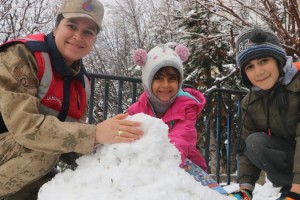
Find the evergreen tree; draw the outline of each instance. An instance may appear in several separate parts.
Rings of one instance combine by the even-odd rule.
[[[237,77],[232,78],[226,82],[222,83],[222,77],[226,76],[232,72],[232,70],[236,71],[233,65],[227,65],[235,63],[231,52],[230,35],[230,29],[223,26],[221,20],[212,19],[215,14],[206,10],[205,7],[196,1],[193,1],[189,3],[190,7],[186,8],[186,15],[177,19],[181,22],[180,29],[183,29],[185,33],[181,39],[188,44],[191,54],[189,61],[185,68],[185,82],[203,90],[204,91],[214,86],[219,87],[235,88],[237,82],[233,80]]]
[[[233,31],[221,17],[216,16],[217,8],[213,1],[189,1],[186,5],[184,15],[178,17],[177,20],[180,21],[180,28],[185,33],[181,39],[187,43],[189,47],[191,55],[185,69],[185,82],[201,90],[207,95],[211,88],[223,88],[240,89],[241,87],[238,71],[235,65],[235,59],[232,47],[232,39]],[[204,131],[209,127],[211,131],[209,131],[211,144],[215,144],[211,146],[210,152],[211,172],[215,172],[217,149],[221,155],[221,172],[226,172],[226,154],[227,148],[224,142],[227,137],[227,129],[226,125],[229,112],[237,113],[237,107],[233,108],[236,110],[228,110],[228,104],[233,102],[236,106],[238,99],[231,97],[223,97],[221,102],[219,111],[212,109],[216,107],[217,99],[217,95],[209,99],[205,108],[202,113],[197,125],[199,129],[199,137],[198,146],[199,150],[203,152],[204,142],[205,138]],[[215,117],[217,112],[221,112],[221,116],[218,122],[221,124],[220,135],[220,142],[218,147],[216,146],[216,121]],[[232,116],[231,130],[237,127],[238,116]],[[232,138],[235,138],[236,131],[233,131]],[[209,122],[206,128],[204,122]],[[232,162],[234,167],[236,162]],[[213,11],[208,10],[210,7]],[[237,168],[233,167],[232,171]]]

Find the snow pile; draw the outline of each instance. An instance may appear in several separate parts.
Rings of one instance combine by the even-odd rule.
[[[78,168],[74,171],[69,170],[57,175],[40,189],[38,199],[43,200],[89,200],[93,199],[102,200],[161,200],[165,199],[180,200],[185,199],[200,200],[215,199],[213,200],[234,199],[229,197],[223,196],[207,187],[202,186],[200,183],[195,181],[194,178],[179,167],[181,161],[179,152],[174,145],[170,144],[168,137],[168,127],[164,124],[162,120],[154,118],[144,114],[138,114],[127,118],[131,120],[143,122],[142,128],[146,134],[141,139],[130,144],[122,144],[102,145],[97,148],[95,154],[81,157],[77,160]]]

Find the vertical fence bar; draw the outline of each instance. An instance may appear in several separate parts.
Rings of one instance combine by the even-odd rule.
[[[210,153],[209,155],[210,147],[210,133],[209,120],[206,120],[205,125],[205,155],[204,155],[206,163],[208,167],[208,172],[211,173],[210,162],[210,155],[209,157]]]
[[[220,147],[220,126],[221,108],[221,100],[222,96],[220,90],[217,94],[217,110],[216,131],[216,179],[219,184],[220,181]]]
[[[240,121],[244,120],[242,118],[241,113],[241,101],[242,97],[240,96],[239,95],[238,104],[238,110],[237,114],[238,118],[242,119],[243,120],[240,120],[239,121],[238,125],[237,130],[239,133],[237,134],[241,134],[241,128],[242,124],[241,124],[242,122]],[[236,155],[237,169],[237,174],[238,176],[239,168],[239,157],[240,156]]]
[[[227,174],[227,185],[229,185],[231,181],[231,168],[230,170],[231,164],[231,134],[232,116],[231,114],[232,110],[232,105],[231,92],[228,92],[228,107],[227,124],[227,147],[226,156],[227,164],[226,162]]]
[[[123,89],[123,81],[121,80],[119,80],[118,95],[118,113],[122,113],[123,111],[122,106],[123,92],[122,93]]]
[[[227,185],[230,184],[231,178],[231,171],[230,166],[232,162],[231,159],[232,147],[231,149],[232,131],[232,126],[231,128],[233,118],[233,114],[235,103],[234,105],[232,100],[233,94],[239,98],[236,106],[238,107],[236,118],[240,119],[240,102],[242,98],[248,91],[237,90],[231,89],[213,88],[215,89],[210,90],[206,96],[207,102],[206,107],[207,111],[207,115],[205,118],[205,153],[204,157],[209,167],[209,173],[212,173],[209,165],[210,161],[210,145],[211,147],[210,140],[210,125],[213,119],[215,122],[215,126],[216,148],[216,173],[212,175],[215,176],[217,182],[220,182],[220,147],[219,149],[220,142],[225,142],[220,140],[220,129],[222,125],[220,122],[222,106],[221,102],[226,100],[223,100],[223,95],[227,94],[229,107],[228,110],[226,130],[227,133],[226,138],[230,146],[226,147],[226,152],[229,153],[225,155],[228,162],[226,166],[227,169],[226,178]],[[213,100],[216,99],[216,104],[212,104]],[[215,114],[215,117],[211,118],[210,116]],[[215,109],[211,108],[215,105]]]
[[[206,163],[208,167],[208,172],[211,173],[210,160],[210,115],[212,111],[212,97],[213,91],[207,95],[206,100],[207,114],[205,124],[205,153],[204,158],[205,156]]]
[[[132,85],[132,103],[136,102],[137,98],[137,83],[134,82]]]
[[[95,105],[94,102],[96,97],[94,96],[98,96],[98,93],[95,93],[95,88],[96,90],[95,84],[99,85],[99,89],[101,89],[104,87],[104,92],[103,99],[98,100],[101,101],[103,100],[103,119],[107,119],[108,117],[109,97],[109,90],[110,86],[109,83],[115,81],[121,81],[118,93],[118,108],[117,112],[121,113],[122,111],[123,113],[123,104],[122,100],[123,94],[124,96],[123,89],[124,83],[125,81],[133,84],[132,103],[136,101],[137,97],[137,84],[139,84],[142,82],[141,78],[128,77],[124,76],[120,76],[105,74],[89,73],[89,75],[91,82],[91,95],[88,107],[88,114],[87,112],[88,119],[88,123],[92,124],[94,120],[93,118]],[[104,86],[100,82],[100,80],[104,80]],[[119,95],[121,95],[120,98],[121,99],[119,102]],[[111,114],[115,114],[117,113],[113,113]]]
[[[88,111],[88,123],[91,124],[93,123],[93,114],[94,102],[95,86],[95,78],[93,77],[91,77],[91,94],[89,102]]]
[[[105,83],[104,94],[104,101],[103,116],[104,120],[107,119],[108,111],[109,94],[109,80],[105,79]]]

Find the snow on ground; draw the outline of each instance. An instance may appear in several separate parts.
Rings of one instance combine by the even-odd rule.
[[[266,183],[263,185],[256,184],[255,189],[253,193],[253,200],[275,200],[280,196],[279,192],[280,188],[275,188],[271,185],[273,184],[267,180],[266,179]],[[231,193],[229,192],[237,191],[239,187],[238,188],[238,184],[232,183],[232,184],[228,186],[224,186],[224,188],[227,192]]]
[[[235,199],[235,198],[224,196],[211,189],[202,185],[194,180],[194,178],[179,167],[180,161],[180,154],[174,145],[170,144],[168,137],[168,128],[161,120],[142,114],[127,117],[129,120],[140,121],[143,123],[142,128],[146,134],[139,140],[130,144],[121,144],[99,145],[93,155],[83,156],[77,160],[78,166],[75,171],[68,170],[57,175],[40,189],[39,193],[38,200],[105,200],[161,200],[165,199],[180,200],[186,199],[199,200],[206,200],[211,199],[218,200]],[[275,199],[279,189],[274,189],[269,182],[263,186],[256,186],[254,193],[256,197],[252,200],[271,200]],[[233,184],[224,188],[229,192],[234,191],[238,189],[238,184]]]

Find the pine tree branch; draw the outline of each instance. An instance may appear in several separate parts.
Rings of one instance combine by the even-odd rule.
[[[221,78],[217,78],[214,82],[215,85],[219,85],[223,82],[227,82],[225,81],[227,80],[231,77],[235,75],[235,74],[239,72],[239,69],[238,68],[234,68],[234,70],[230,70],[232,71],[227,75]]]

